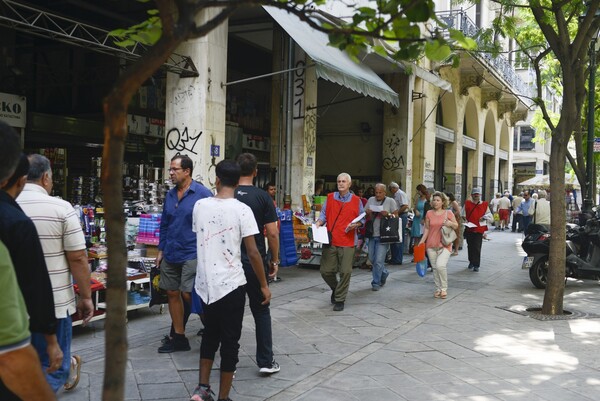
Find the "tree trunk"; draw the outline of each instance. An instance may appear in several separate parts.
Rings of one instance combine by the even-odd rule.
[[[105,211],[108,253],[107,287],[106,296],[105,345],[105,365],[102,401],[119,401],[124,399],[125,370],[127,359],[127,344],[126,311],[127,297],[126,278],[127,254],[125,239],[125,221],[123,207],[122,180],[122,165],[127,135],[127,109],[132,97],[147,79],[158,70],[168,57],[183,40],[185,35],[175,36],[163,34],[162,37],[145,55],[122,74],[104,101],[103,107],[105,118],[104,133],[105,137],[102,168],[102,186]]]
[[[550,161],[551,233],[551,238],[549,260],[549,266],[546,289],[541,313],[549,315],[561,315],[563,311],[563,306],[566,251],[566,211],[564,174],[565,164],[565,156],[567,147],[563,138],[569,138],[569,132],[565,132],[571,126],[568,121],[561,119],[552,138]]]

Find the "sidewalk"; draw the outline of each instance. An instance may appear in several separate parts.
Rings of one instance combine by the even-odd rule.
[[[386,286],[379,292],[371,291],[369,271],[355,269],[344,312],[333,312],[328,288],[321,279],[318,269],[286,267],[281,272],[282,281],[271,285],[274,350],[282,371],[269,377],[261,377],[254,362],[255,345],[253,320],[248,308],[245,316],[238,368],[230,396],[234,401],[401,400],[528,400],[596,400],[600,391],[600,360],[597,356],[600,343],[600,319],[540,320],[504,310],[499,307],[542,305],[544,292],[533,287],[526,272],[520,269],[523,253],[519,245],[521,234],[491,231],[483,245],[481,270],[477,273],[467,270],[467,245],[448,265],[449,287],[447,300],[433,299],[433,274],[419,278],[409,255],[405,255],[405,265],[388,267],[390,274]],[[192,351],[158,355],[157,349],[170,324],[168,311],[161,315],[155,308],[129,313],[129,348],[126,398],[133,400],[186,400],[197,383],[200,338],[195,334],[202,325],[194,314],[187,329]],[[73,392],[60,394],[59,400],[100,400],[104,365],[103,322],[99,321],[74,332],[73,351],[84,359],[80,384]],[[591,281],[569,281],[565,293],[565,310],[600,314],[598,283]],[[217,388],[219,372],[214,369],[210,383]]]

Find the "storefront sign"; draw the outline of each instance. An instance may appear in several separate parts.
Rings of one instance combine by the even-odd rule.
[[[131,134],[146,136],[150,137],[163,138],[165,137],[165,120],[136,115],[128,115],[127,118],[128,129],[128,133]]]
[[[600,138],[595,138],[594,143],[594,148],[593,146],[594,152],[595,153],[600,153]]]
[[[26,97],[7,93],[0,93],[0,120],[5,122],[13,127],[24,128],[26,125]]]

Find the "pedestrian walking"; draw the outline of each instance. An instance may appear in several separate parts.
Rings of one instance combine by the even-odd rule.
[[[175,155],[170,162],[169,175],[172,183],[176,186],[167,193],[163,206],[160,225],[160,233],[156,265],[160,267],[160,276],[159,287],[167,292],[168,306],[172,322],[170,334],[164,338],[161,345],[158,349],[158,353],[169,353],[177,351],[187,351],[191,349],[189,341],[185,335],[185,326],[191,312],[191,293],[193,286],[197,262],[197,250],[194,235],[192,231],[192,212],[195,204],[198,200],[213,196],[211,192],[201,184],[192,179],[193,171],[193,161],[186,155]]]
[[[518,233],[523,231],[523,221],[522,217],[523,217],[522,211],[519,210],[519,207],[523,200],[524,193],[520,192],[519,194],[513,197],[512,206],[512,215],[513,213],[512,228],[511,230],[514,234],[518,229]]]
[[[408,216],[409,200],[407,194],[401,189],[399,184],[395,182],[391,182],[389,185],[390,192],[392,193],[393,197],[397,204],[398,213],[401,220],[400,242],[390,244],[391,256],[390,264],[403,265],[403,259],[404,235],[408,221]]]
[[[441,230],[443,226],[449,227],[455,230],[459,226],[453,213],[448,210],[448,197],[443,193],[436,190],[431,197],[431,201],[432,209],[428,211],[425,217],[424,232],[419,244],[425,244],[428,257],[433,269],[435,287],[434,298],[446,299],[448,286],[447,271],[447,263],[451,254],[452,244],[444,245],[442,242],[442,235]]]
[[[344,306],[349,287],[357,238],[355,231],[364,224],[364,218],[357,222],[351,222],[365,211],[360,198],[349,191],[352,183],[350,174],[342,173],[337,176],[337,191],[328,194],[325,202],[322,207],[320,215],[316,223],[317,228],[327,224],[327,230],[330,235],[330,243],[322,251],[320,270],[322,277],[332,291],[330,303],[334,304],[333,311],[344,311]]]
[[[241,170],[241,175],[239,179],[239,185],[235,191],[235,198],[249,207],[252,211],[260,233],[255,235],[255,242],[263,262],[263,274],[265,278],[277,276],[279,264],[279,243],[278,216],[271,196],[266,192],[254,186],[253,181],[257,174],[257,159],[252,153],[243,153],[236,158]],[[242,242],[241,251],[241,257],[242,265],[247,282],[246,287],[250,308],[254,318],[256,334],[256,362],[261,373],[270,374],[278,372],[280,368],[273,355],[270,304],[263,304],[264,299],[261,289],[261,281],[256,275],[250,262],[245,245]],[[271,257],[268,261],[264,234],[265,230]]]
[[[205,331],[201,341],[199,371],[199,382],[192,395],[190,401],[214,401],[210,384],[210,376],[216,353],[220,346],[220,381],[218,395],[218,400],[228,400],[235,371],[239,360],[238,356],[246,296],[245,286],[247,282],[242,263],[242,244],[259,283],[262,296],[262,305],[270,303],[271,295],[265,275],[263,261],[255,241],[256,235],[261,235],[250,207],[235,199],[235,192],[240,176],[240,167],[235,161],[223,160],[215,167],[217,196],[200,199],[193,208],[193,230],[196,234],[198,253],[198,263],[195,278],[195,288],[205,305]]]
[[[13,264],[9,251],[0,239],[0,390],[0,400],[22,399],[30,401],[54,401],[56,397],[43,374],[38,355],[31,344],[30,322],[26,305],[19,287]],[[5,186],[17,167],[20,153],[20,139],[16,132],[4,122],[0,121],[0,188]]]
[[[520,212],[522,215],[523,228],[522,228],[525,233],[531,221],[530,210],[534,203],[534,201],[531,196],[529,191],[524,191],[523,199],[516,212]]]
[[[53,184],[53,176],[50,162],[45,156],[34,154],[29,156],[30,165],[26,185],[16,201],[27,216],[33,221],[39,236],[52,285],[55,308],[55,316],[57,320],[56,337],[63,354],[63,361],[61,367],[55,371],[46,373],[46,377],[54,393],[61,389],[71,390],[78,385],[81,366],[81,357],[71,354],[72,326],[71,316],[77,312],[85,325],[93,316],[94,307],[91,297],[90,274],[85,240],[78,215],[69,202],[51,196]],[[49,345],[43,333],[32,333],[32,343],[40,356],[42,365],[46,370],[50,365],[51,356],[47,352]],[[77,284],[79,294],[76,298],[73,286],[73,279]]]
[[[487,222],[493,222],[493,217],[490,212],[487,201],[481,201],[481,188],[473,188],[471,192],[471,200],[466,200],[461,212],[461,216],[465,222],[465,238],[467,241],[469,264],[467,269],[473,269],[474,272],[478,272],[480,268],[481,254],[481,248],[484,234],[488,229]]]
[[[386,196],[386,188],[385,184],[379,183],[375,185],[375,196],[369,199],[365,208],[368,220],[373,222],[373,234],[369,241],[368,247],[369,249],[368,253],[372,263],[372,281],[371,283],[373,291],[378,291],[384,286],[389,275],[389,273],[384,264],[386,255],[388,251],[389,244],[380,242],[381,219],[392,216],[397,218],[398,214],[397,204],[394,199]]]

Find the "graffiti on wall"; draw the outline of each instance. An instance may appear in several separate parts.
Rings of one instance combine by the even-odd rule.
[[[293,116],[294,119],[300,119],[304,118],[305,106],[304,108],[305,76],[305,68],[301,68],[306,64],[304,60],[298,60],[295,65],[297,69],[294,73],[294,93]]]
[[[181,89],[175,92],[173,99],[173,105],[176,106],[183,107],[187,109],[187,105],[191,103],[188,103],[193,99],[195,88],[193,85],[189,85],[187,88]]]
[[[316,113],[312,112],[305,116],[304,123],[304,144],[306,151],[307,157],[313,157],[316,151],[316,136],[317,118]]]
[[[383,155],[383,169],[390,171],[397,171],[401,172],[405,170],[405,164],[404,157],[401,153],[403,140],[405,139],[400,137],[397,133],[395,129],[393,129],[388,137],[384,140]]]
[[[196,148],[198,141],[202,134],[202,131],[201,131],[195,135],[190,135],[188,132],[188,128],[186,127],[181,131],[176,127],[170,129],[166,135],[165,144],[167,149],[172,150],[178,152],[189,152],[193,154],[197,154]]]
[[[217,162],[216,160],[217,158],[216,153],[211,152],[211,163],[208,168],[208,182],[210,186],[211,190],[212,189],[216,188],[216,166]],[[211,134],[211,149],[213,149],[216,145],[215,137]]]

